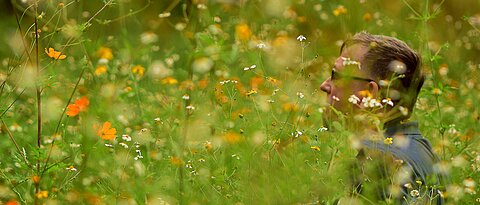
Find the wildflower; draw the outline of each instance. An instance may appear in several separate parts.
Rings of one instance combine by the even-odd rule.
[[[320,151],[320,148],[317,146],[312,146],[309,148],[316,150],[316,151]]]
[[[347,9],[342,5],[339,5],[333,12],[334,15],[337,16],[342,15],[340,14],[345,14],[347,13]]]
[[[297,130],[294,132],[290,134],[296,138],[298,138],[298,137],[303,135],[303,132]]]
[[[302,99],[304,98],[304,94],[302,92],[298,92],[296,93],[299,98]]]
[[[238,134],[233,132],[230,132],[226,133],[223,137],[226,142],[230,144],[235,144],[239,142],[240,142],[241,138],[242,137]]]
[[[187,100],[191,99],[189,98],[191,97],[187,94],[184,94],[182,97],[182,99]]]
[[[340,101],[340,99],[336,96],[332,96],[332,99],[336,101]]]
[[[243,41],[245,41],[249,40],[252,34],[252,32],[247,24],[243,23],[239,24],[235,27],[236,38],[237,37],[239,39]]]
[[[48,51],[46,47],[45,50],[45,51],[48,56],[52,58],[57,60],[61,60],[66,58],[66,55],[62,55],[61,52],[57,51],[56,51],[52,48],[50,47],[49,49],[48,47]]]
[[[248,96],[250,96],[257,93],[257,91],[253,89],[249,91],[245,94]]]
[[[71,171],[74,172],[78,170],[72,165],[66,168],[67,171]]]
[[[97,66],[97,67],[94,72],[96,76],[98,76],[104,73],[106,73],[107,69],[108,68],[104,65],[101,65]]]
[[[48,196],[48,191],[40,191],[36,193],[35,196],[36,197],[39,199],[47,198]]]
[[[329,129],[325,127],[320,127],[317,131],[321,132],[326,131]]]
[[[301,42],[302,42],[307,39],[306,38],[306,37],[302,35],[299,35],[296,39]]]
[[[180,158],[173,156],[170,158],[170,163],[175,166],[179,166],[178,167],[183,165],[184,164],[183,160],[180,159]]]
[[[161,13],[157,16],[160,18],[166,18],[170,16],[172,14],[169,12],[165,12]]]
[[[341,57],[343,61],[343,66],[356,65],[357,65],[358,69],[361,69],[361,63],[357,61],[353,60],[349,59],[351,58]]]
[[[358,104],[359,101],[360,103],[360,99],[355,95],[351,95],[348,99],[348,103],[349,102],[353,104]]]
[[[393,144],[393,138],[389,137],[388,137],[384,139],[384,144],[389,145]]]
[[[246,71],[256,68],[256,65],[255,64],[249,67],[246,67],[242,70]]]
[[[123,140],[128,142],[132,140],[132,139],[129,135],[125,134],[123,134],[122,137]]]
[[[433,94],[436,95],[441,95],[442,93],[442,91],[438,88],[434,88],[432,91]]]
[[[111,123],[107,121],[106,121],[101,128],[97,130],[97,136],[101,137],[102,140],[114,140],[115,138],[116,133],[116,129],[115,128],[111,128]]]
[[[33,176],[32,177],[32,181],[36,184],[40,182],[40,177],[36,175],[35,175]]]
[[[268,48],[266,47],[268,46],[264,43],[259,43],[258,45],[257,43],[257,48],[262,49]]]
[[[104,143],[106,144],[104,144],[106,147],[113,148],[113,145],[111,144]]]
[[[119,144],[126,149],[130,148],[129,147],[126,143],[122,142],[119,143]]]
[[[420,195],[419,191],[415,189],[411,191],[410,194],[412,197],[419,197]]]
[[[111,49],[107,47],[100,47],[98,51],[97,52],[97,56],[98,54],[99,58],[108,60],[112,60],[113,58],[113,54]]]
[[[171,85],[179,83],[178,82],[175,78],[171,77],[167,77],[163,79],[162,79],[161,83],[163,84],[167,84]]]
[[[369,21],[372,19],[372,15],[368,12],[363,15],[363,20],[368,22]]]
[[[383,99],[382,102],[383,103],[384,103],[393,107],[394,105],[392,100],[390,99],[392,98],[385,98],[387,99]]]
[[[145,68],[140,65],[135,65],[137,66],[132,67],[132,69],[131,69],[133,74],[136,74],[140,77],[144,75]]]
[[[6,202],[5,203],[4,205],[19,205],[19,202],[14,199],[12,199]]]
[[[369,90],[360,90],[362,91],[358,91],[358,94],[363,97],[368,97],[372,98],[373,96],[370,92]]]
[[[79,99],[75,101],[76,102],[67,106],[67,113],[66,111],[67,116],[72,117],[73,117],[79,114],[79,112],[83,111],[87,109],[89,105],[89,101],[87,97],[84,96]]]
[[[191,105],[190,105],[186,106],[187,111],[188,110],[193,110],[191,111],[195,110],[195,107]]]
[[[211,58],[207,57],[199,57],[194,60],[192,64],[193,71],[197,72],[202,74],[207,72],[211,70],[214,65],[214,61]]]
[[[206,141],[204,144],[204,148],[208,151],[212,150],[213,146],[211,142],[210,141]]]
[[[80,110],[78,105],[74,104],[71,104],[67,106],[67,113],[66,111],[67,116],[72,117],[73,117],[79,114]]]

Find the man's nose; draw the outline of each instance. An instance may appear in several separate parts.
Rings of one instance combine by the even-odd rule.
[[[326,92],[328,94],[332,93],[331,92],[331,79],[329,78],[323,82],[320,87],[322,91]]]

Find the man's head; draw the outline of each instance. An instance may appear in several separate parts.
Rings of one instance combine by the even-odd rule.
[[[365,108],[365,104],[360,101],[364,98],[379,99],[377,106],[386,106],[388,109],[376,109],[379,110],[387,110],[394,113],[394,119],[404,119],[408,118],[415,103],[424,79],[420,69],[420,56],[403,42],[395,38],[379,35],[372,35],[365,32],[361,32],[356,34],[342,45],[340,57],[338,57],[332,70],[332,76],[322,83],[321,89],[328,94],[328,99],[331,105],[338,110],[346,113]],[[403,111],[408,110],[408,114],[401,114],[400,109]],[[394,106],[386,104],[390,99]],[[355,100],[354,94],[360,102],[356,103]],[[392,119],[384,119],[388,121]]]

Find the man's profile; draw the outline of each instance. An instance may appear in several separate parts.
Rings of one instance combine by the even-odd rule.
[[[367,136],[362,138],[356,164],[352,167],[351,192],[352,198],[363,199],[376,204],[378,200],[398,204],[444,204],[444,199],[441,190],[441,177],[434,168],[439,159],[433,152],[429,141],[421,136],[416,122],[407,122],[411,114],[424,80],[420,67],[421,58],[417,53],[403,42],[395,38],[361,32],[356,34],[345,42],[340,49],[341,54],[336,60],[331,72],[331,76],[321,84],[321,90],[327,93],[327,100],[334,110],[356,119],[352,123],[367,130],[360,134]],[[374,124],[382,133],[380,138],[369,138],[368,124]],[[366,115],[375,116],[376,123],[365,123],[361,120],[371,120],[360,117]],[[340,200],[338,204],[349,204],[348,200]]]

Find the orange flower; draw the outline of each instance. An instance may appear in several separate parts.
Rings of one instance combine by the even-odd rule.
[[[95,75],[99,76],[100,75],[107,72],[107,67],[104,65],[99,65],[95,70],[95,72],[94,70]]]
[[[14,199],[12,199],[6,202],[5,201],[5,205],[19,205],[19,202]]]
[[[241,141],[242,138],[241,137],[239,134],[233,132],[229,132],[227,133],[223,136],[224,140],[230,144],[235,144]]]
[[[107,121],[106,121],[101,128],[97,130],[97,135],[103,139],[104,140],[114,140],[116,136],[116,130],[115,128],[111,128],[111,123]]]
[[[66,57],[66,55],[62,55],[61,52],[57,51],[56,51],[52,48],[50,48],[52,47],[48,48],[48,51],[46,47],[45,50],[45,51],[48,56],[55,59],[60,60],[65,59]]]
[[[247,24],[243,23],[240,24],[235,27],[236,36],[241,40],[245,40],[243,41],[249,40],[252,34],[252,32]]]
[[[73,117],[79,114],[79,112],[83,111],[87,109],[89,104],[89,100],[84,96],[79,99],[75,101],[76,102],[67,106],[67,113],[66,111],[67,116],[72,117]]]
[[[100,47],[98,51],[97,50],[97,55],[101,58],[109,60],[112,60],[113,58],[113,54],[111,49],[107,47]]]
[[[167,77],[163,79],[162,79],[161,83],[164,84],[170,84],[168,85],[177,84],[178,82],[178,80],[174,79],[176,78],[171,77]]]
[[[183,165],[184,164],[183,160],[178,157],[174,156],[172,156],[170,160],[170,163],[175,166],[179,166],[179,167]]]

